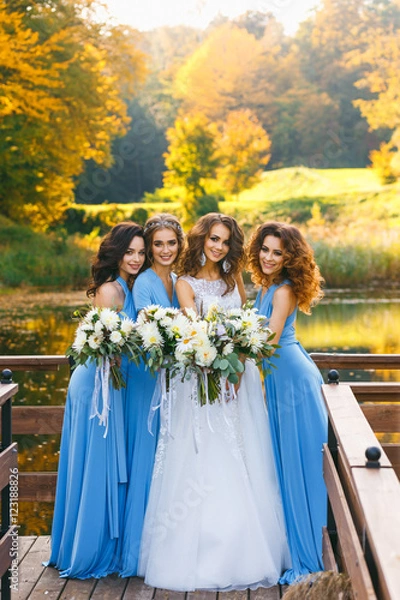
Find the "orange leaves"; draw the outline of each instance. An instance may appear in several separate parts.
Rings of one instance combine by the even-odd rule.
[[[243,96],[247,95],[247,89],[257,70],[260,66],[263,49],[262,43],[244,29],[239,28],[232,24],[228,23],[215,30],[178,71],[175,82],[175,95],[183,100],[183,109],[187,111],[194,110],[200,111],[208,117],[214,120],[221,119],[227,111],[239,108],[243,103]]]

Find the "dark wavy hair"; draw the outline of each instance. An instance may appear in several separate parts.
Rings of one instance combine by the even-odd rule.
[[[119,274],[119,266],[133,238],[138,237],[144,238],[143,228],[132,221],[125,221],[116,225],[105,235],[100,244],[98,252],[93,261],[91,269],[92,278],[86,293],[87,297],[94,297],[98,288],[107,281],[115,281]],[[136,276],[131,276],[127,283],[131,289]],[[146,259],[141,271],[148,267]]]
[[[245,258],[244,245],[244,235],[241,228],[233,217],[217,213],[208,213],[200,218],[187,235],[185,248],[182,252],[178,270],[178,275],[186,275],[196,276],[202,267],[201,260],[205,242],[209,235],[213,225],[217,224],[221,224],[227,227],[230,232],[230,246],[229,251],[226,257],[218,263],[221,278],[225,281],[227,287],[225,294],[233,291],[236,282],[236,278],[243,267]],[[226,258],[230,264],[230,269],[228,273],[223,270],[222,265]]]
[[[324,282],[314,258],[314,251],[296,227],[283,223],[270,221],[261,225],[252,233],[247,246],[247,254],[248,258],[247,267],[251,274],[252,281],[257,285],[268,287],[274,283],[280,283],[285,279],[289,279],[292,284],[292,288],[297,300],[299,310],[310,315],[311,309],[324,295],[321,287]],[[264,239],[269,235],[280,238],[283,246],[283,267],[280,272],[271,276],[264,274],[261,268],[259,256]]]
[[[155,232],[164,229],[169,229],[175,233],[178,241],[178,254],[175,262],[177,262],[182,250],[184,242],[184,235],[183,230],[177,217],[168,213],[160,213],[148,218],[144,226],[144,236],[146,247],[146,253],[149,260],[152,261],[152,255],[151,248]]]

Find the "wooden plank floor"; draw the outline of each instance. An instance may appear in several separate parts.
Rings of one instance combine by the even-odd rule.
[[[175,592],[147,587],[140,578],[120,578],[114,575],[101,579],[82,580],[64,579],[60,578],[57,569],[43,567],[42,562],[48,559],[50,552],[50,536],[27,536],[19,538],[19,580],[18,591],[12,591],[12,600],[147,600],[278,600],[283,596],[284,590],[280,585],[268,589],[260,588],[254,591],[210,592]]]

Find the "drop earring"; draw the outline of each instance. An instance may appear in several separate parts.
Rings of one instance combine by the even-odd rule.
[[[202,267],[205,266],[206,262],[206,256],[204,252],[205,251],[203,251],[200,258],[200,264]]]
[[[231,269],[231,263],[225,258],[222,264],[222,268],[225,274],[229,273]]]

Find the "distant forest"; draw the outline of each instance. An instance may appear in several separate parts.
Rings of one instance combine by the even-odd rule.
[[[286,36],[280,23],[269,13],[249,12],[234,20],[219,17],[204,31],[185,26],[160,28],[142,34],[136,42],[147,58],[147,77],[135,97],[129,101],[128,114],[132,118],[126,136],[115,140],[112,147],[113,165],[108,171],[89,160],[76,188],[76,203],[134,202],[163,185],[164,155],[168,146],[166,131],[174,126],[177,117],[201,113],[212,123],[223,123],[232,111],[250,110],[272,141],[267,169],[302,165],[314,168],[364,167],[372,162],[391,176],[393,169],[387,167],[398,149],[395,134],[400,121],[394,115],[400,89],[400,52],[399,48],[400,6],[394,2],[362,0],[325,0],[321,9],[303,23],[293,37]],[[397,89],[393,90],[387,82],[394,67],[397,73]]]

